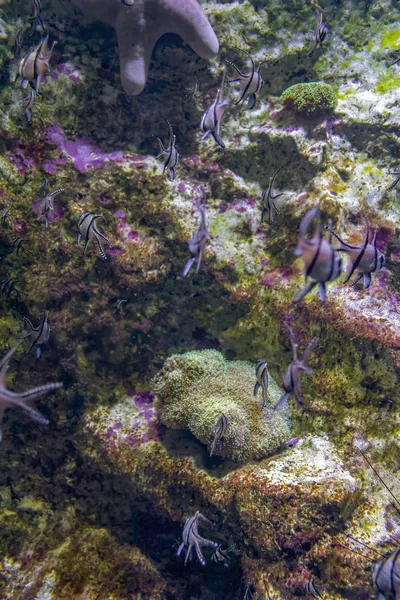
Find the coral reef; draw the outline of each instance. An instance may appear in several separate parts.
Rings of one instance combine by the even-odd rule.
[[[305,113],[310,115],[332,110],[336,107],[336,94],[331,85],[321,82],[311,82],[309,83],[299,83],[292,86],[287,89],[282,93],[281,98],[285,105],[300,113]]]
[[[214,438],[213,431],[220,416],[225,415],[228,420],[228,426],[224,438],[222,455],[235,461],[246,461],[263,458],[275,451],[290,438],[290,424],[288,411],[274,411],[273,407],[279,399],[281,393],[275,382],[271,380],[269,388],[269,396],[264,409],[258,397],[253,396],[255,377],[255,366],[243,361],[228,361],[216,350],[203,350],[169,357],[159,374],[154,379],[152,385],[161,400],[159,405],[162,424],[175,429],[183,429],[187,427],[199,440],[210,448]],[[220,453],[215,447],[214,454]]]

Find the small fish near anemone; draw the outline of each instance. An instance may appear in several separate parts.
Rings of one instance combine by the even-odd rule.
[[[193,548],[195,549],[197,557],[203,568],[206,564],[202,551],[202,548],[211,548],[215,551],[218,547],[218,544],[202,537],[198,532],[199,523],[202,523],[207,526],[213,527],[212,523],[198,511],[197,511],[195,515],[187,519],[184,526],[182,537],[182,542],[177,552],[177,556],[178,558],[186,547],[187,549],[184,566],[191,557]]]
[[[175,146],[176,142],[176,137],[173,133],[172,127],[168,120],[166,121],[169,127],[170,135],[168,147],[164,147],[164,146],[160,138],[157,138],[159,144],[160,152],[156,157],[156,159],[163,158],[164,160],[164,174],[167,169],[169,170],[169,177],[172,182],[175,178],[175,168],[179,161],[180,155],[178,151]]]
[[[385,560],[379,561],[373,566],[372,577],[373,582],[377,589],[378,596],[377,594],[376,600],[398,600],[400,597],[400,549],[398,549]]]
[[[210,458],[213,454],[215,449],[216,444],[218,443],[218,448],[221,453],[223,450],[223,445],[224,437],[226,433],[229,423],[228,419],[223,413],[219,418],[212,432],[214,435],[210,453]]]
[[[300,238],[294,254],[298,256],[302,255],[305,263],[305,287],[295,296],[294,303],[300,302],[317,284],[319,287],[319,292],[321,301],[325,301],[326,297],[326,283],[330,281],[335,281],[340,276],[342,268],[342,261],[338,252],[331,244],[332,235],[331,231],[328,238],[323,240],[321,222],[319,207],[315,207],[306,213],[299,226]],[[307,234],[311,224],[315,218],[317,222],[316,229],[311,239],[307,239]],[[307,284],[308,277],[311,277],[313,281]]]
[[[36,346],[36,357],[41,358],[42,346],[48,343],[51,331],[51,328],[48,322],[48,315],[47,311],[45,311],[42,318],[41,323],[36,327],[33,326],[30,320],[26,317],[23,318],[24,323],[28,331],[23,335],[17,338],[17,340],[22,340],[30,338],[31,345],[30,346],[26,353],[27,354],[31,351],[34,346]]]
[[[11,358],[18,346],[14,346],[0,361],[0,425],[2,421],[4,411],[9,408],[22,408],[30,418],[37,423],[45,425],[49,422],[40,412],[31,406],[32,401],[53,391],[63,386],[63,384],[59,382],[47,384],[21,393],[12,392],[6,388],[6,375]],[[0,442],[2,439],[2,433],[0,428]]]
[[[77,244],[79,245],[82,237],[84,240],[84,254],[85,254],[89,243],[91,239],[95,239],[101,256],[105,261],[107,258],[103,246],[103,242],[106,242],[109,246],[111,243],[98,229],[96,223],[96,219],[100,218],[105,219],[102,215],[85,212],[79,217],[78,224],[78,231]]]
[[[314,51],[319,45],[322,50],[322,44],[324,40],[325,40],[327,36],[328,30],[327,26],[323,22],[323,16],[321,11],[317,10],[316,13],[316,20],[315,39],[315,43],[313,47],[309,51],[306,56],[311,56]]]
[[[256,95],[261,89],[263,85],[263,79],[260,71],[262,62],[260,64],[257,70],[256,70],[254,61],[249,53],[245,50],[243,50],[250,60],[251,62],[251,71],[247,74],[243,74],[232,62],[227,60],[226,62],[235,70],[239,77],[236,79],[228,81],[232,83],[240,82],[240,99],[234,104],[238,105],[245,102],[247,100],[249,109],[254,109],[256,102]]]
[[[276,177],[280,170],[284,168],[284,165],[283,165],[277,169],[269,180],[269,184],[262,194],[262,200],[263,208],[261,216],[261,222],[263,223],[268,214],[268,224],[270,225],[274,222],[273,209],[279,216],[280,212],[278,210],[274,201],[284,194],[284,192],[279,194],[273,195],[273,187],[274,181]]]
[[[312,374],[313,370],[306,364],[312,349],[315,343],[315,339],[312,339],[305,350],[301,359],[298,358],[297,351],[298,346],[297,346],[292,329],[286,324],[289,333],[293,356],[293,360],[283,377],[283,385],[285,392],[275,406],[275,410],[280,410],[291,395],[293,395],[299,406],[305,410],[309,410],[304,404],[299,395],[301,373]]]
[[[359,280],[363,277],[364,281],[364,288],[369,288],[371,281],[371,277],[372,273],[376,273],[384,267],[385,263],[385,258],[381,252],[377,249],[376,244],[377,231],[374,232],[373,238],[371,243],[369,242],[370,234],[369,224],[367,229],[364,241],[360,246],[353,246],[343,241],[332,229],[328,228],[329,230],[341,244],[339,251],[346,252],[349,258],[347,266],[347,277],[344,283],[348,282],[356,270],[359,271],[351,286],[355,286]]]
[[[262,406],[264,409],[267,404],[268,398],[268,386],[269,382],[268,375],[268,366],[266,360],[258,360],[256,366],[256,378],[257,380],[255,385],[253,395],[257,397],[260,386],[262,391],[262,397],[263,401]]]
[[[188,242],[189,250],[192,256],[186,263],[182,273],[183,276],[187,276],[194,262],[197,261],[196,273],[198,275],[205,248],[210,237],[210,234],[207,227],[206,214],[205,208],[201,206],[197,209],[200,215],[200,222],[198,227]]]
[[[221,148],[225,149],[225,145],[220,134],[220,129],[223,116],[226,109],[229,105],[229,101],[227,98],[223,99],[223,90],[225,79],[225,72],[224,70],[221,86],[214,101],[211,105],[205,112],[202,117],[200,126],[204,133],[200,141],[204,141],[210,133]]]
[[[45,218],[45,226],[48,227],[49,219],[49,215],[54,209],[53,201],[54,197],[60,194],[64,191],[64,188],[59,188],[55,190],[46,194],[46,195],[41,202],[39,207],[40,213],[38,219]]]
[[[49,62],[54,48],[57,42],[54,41],[49,51],[48,44],[49,36],[47,35],[38,45],[21,59],[19,66],[19,74],[22,79],[22,88],[25,89],[28,83],[36,93],[39,93],[39,88],[49,70]]]

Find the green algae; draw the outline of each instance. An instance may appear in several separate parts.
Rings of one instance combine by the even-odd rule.
[[[383,48],[395,49],[400,48],[400,29],[394,29],[396,30],[387,31],[383,32],[380,45]]]
[[[310,83],[301,83],[291,86],[282,93],[281,99],[284,103],[298,112],[303,112],[310,115],[326,111],[332,110],[336,107],[337,96],[333,87],[328,84],[320,82],[314,82]]]
[[[400,87],[400,75],[396,75],[392,70],[385,70],[381,75],[376,86],[375,85],[374,91],[380,94],[384,94],[388,92],[396,89]]]

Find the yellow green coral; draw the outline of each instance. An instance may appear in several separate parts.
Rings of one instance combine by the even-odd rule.
[[[281,100],[286,104],[298,112],[304,112],[308,114],[314,114],[320,112],[334,109],[337,101],[337,95],[333,87],[328,84],[320,82],[313,82],[309,83],[302,83],[296,84],[286,89],[281,96]]]
[[[158,393],[162,422],[169,427],[177,429],[188,428],[199,440],[210,448],[214,437],[213,430],[219,417],[223,414],[227,417],[229,423],[224,439],[223,455],[239,462],[263,458],[281,446],[290,436],[290,424],[288,408],[283,411],[274,411],[273,407],[279,399],[282,391],[270,377],[269,398],[266,408],[262,409],[262,397],[254,397],[253,392],[255,381],[255,367],[251,363],[242,361],[227,361],[222,354],[214,350],[188,352],[183,355],[175,355],[167,359],[163,368],[153,381],[153,387]],[[215,453],[220,453],[216,448]]]

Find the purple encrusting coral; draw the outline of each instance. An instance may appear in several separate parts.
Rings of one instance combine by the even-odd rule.
[[[99,168],[105,167],[110,160],[119,163],[127,161],[133,163],[136,167],[144,165],[142,156],[131,156],[120,151],[116,151],[109,153],[104,153],[92,143],[89,139],[84,137],[78,138],[74,141],[68,139],[62,129],[57,125],[52,125],[47,128],[46,137],[47,142],[57,146],[59,155],[57,158],[43,161],[43,171],[53,174],[57,171],[57,165],[66,163],[70,159],[77,170],[83,173]]]
[[[35,163],[32,157],[26,157],[23,152],[24,147],[17,142],[14,151],[10,152],[7,157],[10,164],[13,164],[16,168],[19,175],[25,175],[26,173],[35,169]]]
[[[82,77],[78,68],[72,65],[72,64],[68,62],[66,63],[57,65],[57,69],[58,73],[66,75],[73,83],[78,83],[82,81]]]

